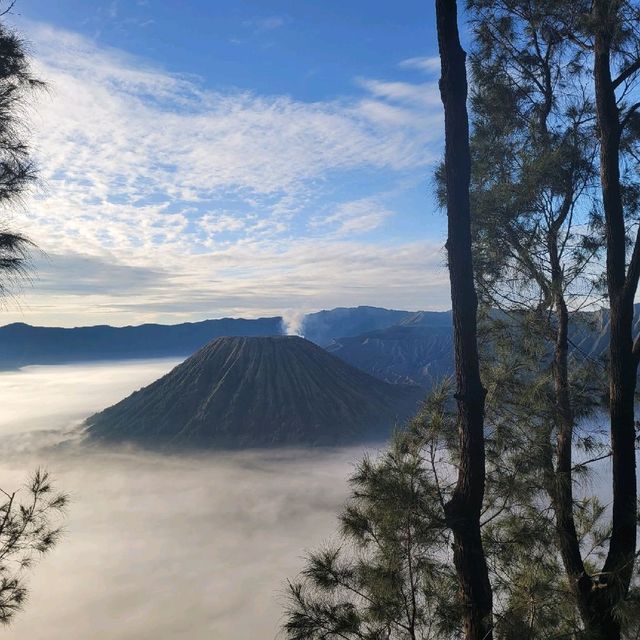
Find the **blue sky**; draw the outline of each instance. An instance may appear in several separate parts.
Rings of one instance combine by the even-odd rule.
[[[442,111],[437,88],[438,64],[431,2],[349,2],[202,0],[57,1],[19,0],[11,20],[30,43],[37,73],[50,85],[47,93],[39,97],[32,114],[33,144],[43,180],[13,221],[31,234],[45,253],[37,259],[38,273],[5,312],[6,321],[72,325],[103,323],[174,322],[227,315],[251,316],[308,311],[340,305],[371,304],[400,308],[448,308],[448,282],[442,266],[445,219],[433,201],[432,171],[442,152]]]

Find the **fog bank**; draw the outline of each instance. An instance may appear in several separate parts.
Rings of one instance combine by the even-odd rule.
[[[57,548],[29,572],[30,600],[4,635],[10,640],[158,640],[178,638],[236,640],[275,638],[281,613],[285,580],[300,571],[304,549],[315,547],[335,531],[336,514],[347,493],[346,480],[361,452],[357,449],[322,451],[277,451],[171,456],[144,452],[50,447],[86,416],[114,402],[169,370],[176,362],[156,361],[136,363],[33,367],[18,372],[0,373],[0,393],[6,408],[0,419],[0,487],[17,487],[38,464],[50,470],[59,488],[68,492],[72,498],[64,536]]]
[[[358,448],[334,450],[277,450],[191,455],[163,455],[129,449],[113,450],[54,445],[67,439],[83,418],[115,402],[170,370],[177,362],[161,361],[28,367],[20,372],[0,373],[0,395],[5,410],[0,414],[0,487],[15,490],[38,465],[50,470],[59,488],[72,496],[64,536],[58,546],[29,572],[30,600],[10,628],[2,631],[7,640],[269,640],[275,638],[281,618],[286,580],[299,573],[305,549],[313,549],[333,535],[338,511],[348,493],[347,478],[363,452]],[[580,490],[610,502],[611,462],[605,459],[594,466],[594,475]]]

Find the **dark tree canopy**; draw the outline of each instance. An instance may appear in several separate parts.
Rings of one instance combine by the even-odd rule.
[[[640,342],[634,318],[634,302],[640,277],[640,3],[628,0],[468,0],[472,31],[471,68],[470,211],[473,227],[474,274],[483,314],[482,327],[473,338],[480,341],[481,383],[488,391],[485,408],[486,486],[480,510],[480,532],[493,594],[493,638],[627,640],[640,638],[640,588],[637,545],[638,513],[635,461],[638,443],[634,409]],[[461,565],[448,549],[456,533],[446,509],[466,468],[464,440],[457,440],[455,404],[467,399],[458,391],[432,393],[423,411],[378,459],[365,459],[352,481],[353,493],[342,516],[339,543],[309,557],[306,569],[292,586],[286,629],[290,638],[447,639],[467,637],[470,607],[485,607],[485,595],[457,589]],[[443,164],[437,173],[440,202],[465,207],[465,115],[457,102],[457,187]],[[598,316],[609,325],[611,349],[602,361],[586,357],[578,347],[586,318],[583,309],[606,306]],[[614,473],[601,475],[611,488],[611,505],[598,500],[588,482],[593,468],[606,460]],[[473,504],[467,503],[467,532],[473,528]],[[475,302],[469,297],[465,312],[475,313]],[[455,304],[466,288],[453,290]]]

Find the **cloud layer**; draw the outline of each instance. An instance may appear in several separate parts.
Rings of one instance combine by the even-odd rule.
[[[162,638],[245,640],[249,638],[276,638],[286,580],[295,576],[302,567],[301,555],[334,533],[337,512],[347,492],[346,479],[361,452],[354,449],[330,451],[278,451],[176,456],[124,451],[38,448],[62,437],[60,431],[170,369],[171,362],[111,365],[38,367],[0,375],[0,392],[12,403],[0,424],[1,446],[6,463],[0,470],[0,488],[17,489],[37,465],[48,468],[60,489],[70,493],[71,501],[63,539],[53,552],[29,571],[30,598],[25,609],[3,633],[7,639],[62,640],[91,638],[97,640],[154,640]]]
[[[33,321],[75,324],[107,320],[113,323],[194,318],[232,313],[266,313],[300,305],[308,309],[355,302],[401,306],[447,308],[448,299],[441,272],[440,238],[417,240],[422,233],[393,232],[397,222],[416,213],[403,202],[407,192],[428,181],[429,167],[439,154],[441,124],[437,88],[433,81],[416,83],[361,79],[354,83],[354,96],[320,102],[305,102],[283,95],[260,95],[239,89],[222,92],[205,89],[196,78],[172,75],[118,51],[102,48],[81,36],[32,23],[27,30],[36,53],[38,74],[49,83],[49,92],[39,100],[33,136],[44,184],[19,221],[50,257],[38,263],[40,277],[26,294],[23,310],[12,317]]]

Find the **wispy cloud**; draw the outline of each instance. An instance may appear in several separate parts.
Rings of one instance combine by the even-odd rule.
[[[289,19],[283,16],[268,16],[245,21],[244,20],[243,25],[252,29],[257,33],[261,32],[272,31],[282,27],[288,23]]]
[[[421,57],[413,57],[399,62],[401,67],[416,69],[431,74],[439,73],[441,64],[439,56],[425,56]]]
[[[311,222],[315,228],[330,229],[338,236],[350,235],[369,232],[378,228],[388,219],[393,216],[393,212],[374,198],[365,198],[357,200],[341,203],[328,215],[316,218]]]
[[[433,108],[439,105],[439,96],[436,82],[420,84],[414,84],[406,82],[373,80],[374,79],[360,79],[358,83],[375,97],[393,102],[404,103],[408,105],[420,105]]]
[[[427,279],[426,268],[435,274],[440,264],[437,242],[427,241],[420,249],[376,238],[363,244],[361,234],[382,227],[392,218],[393,204],[381,205],[375,192],[345,200],[355,175],[380,184],[421,180],[430,163],[440,156],[441,119],[436,86],[426,83],[417,84],[361,79],[359,94],[329,101],[305,102],[286,96],[257,94],[240,90],[223,93],[206,90],[197,79],[168,73],[118,51],[103,48],[83,37],[41,25],[31,25],[29,36],[38,55],[38,72],[50,84],[50,93],[39,105],[34,136],[45,187],[30,203],[24,226],[54,261],[65,255],[68,261],[43,269],[42,278],[25,300],[26,318],[50,314],[53,306],[61,319],[79,311],[69,287],[77,261],[87,257],[112,268],[131,269],[130,283],[138,283],[138,294],[108,293],[99,285],[93,290],[96,314],[116,310],[112,321],[215,315],[219,310],[257,313],[291,306],[302,297],[310,308],[353,301],[374,302],[398,306]],[[323,218],[327,236],[320,239],[318,221]],[[85,280],[81,294],[92,295],[90,283]],[[439,304],[447,307],[446,288]],[[360,271],[349,266],[362,259]],[[63,284],[62,270],[70,280]]]

